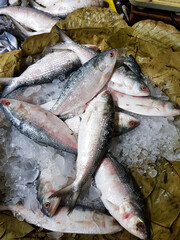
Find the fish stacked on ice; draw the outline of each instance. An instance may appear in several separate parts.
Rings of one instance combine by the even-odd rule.
[[[139,190],[129,172],[111,156],[107,154],[113,137],[126,132],[138,126],[140,122],[135,118],[121,112],[115,112],[114,104],[122,109],[144,115],[159,116],[175,116],[180,114],[179,107],[168,101],[163,101],[150,96],[150,92],[147,86],[143,81],[141,71],[139,67],[132,56],[124,57],[117,57],[117,49],[111,49],[101,53],[97,53],[91,49],[74,42],[59,29],[58,31],[65,43],[50,47],[51,52],[29,67],[18,77],[11,79],[0,79],[2,83],[8,82],[9,86],[3,91],[2,96],[17,98],[23,97],[17,91],[23,92],[22,86],[28,87],[30,85],[52,82],[54,78],[62,74],[64,84],[59,90],[58,97],[54,97],[51,102],[42,106],[36,106],[34,100],[30,103],[19,100],[5,98],[1,99],[1,106],[6,117],[20,132],[39,144],[54,148],[66,156],[66,152],[77,154],[76,167],[76,177],[66,182],[65,186],[56,180],[61,173],[54,171],[54,178],[48,176],[47,171],[41,161],[41,170],[38,182],[37,197],[41,206],[32,211],[21,205],[2,207],[0,209],[8,209],[19,212],[27,221],[50,230],[66,232],[83,233],[94,233],[98,234],[119,232],[122,226],[134,235],[145,240],[150,234],[150,225],[147,217],[145,204]],[[96,184],[100,193],[101,199],[105,207],[114,218],[108,215],[88,209],[75,207],[77,201],[81,194],[82,190],[88,183],[94,175]],[[70,206],[58,208],[59,204],[63,203],[62,199],[66,194],[70,195]],[[50,56],[54,56],[51,62],[47,60]],[[51,164],[48,170],[53,172]],[[76,116],[69,119],[63,120],[72,116]],[[62,120],[55,115],[61,116]],[[69,226],[73,226],[70,230]]]

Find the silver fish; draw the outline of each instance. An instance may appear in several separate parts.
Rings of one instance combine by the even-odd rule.
[[[30,4],[35,8],[45,12],[49,13],[53,15],[57,15],[64,18],[65,17],[70,13],[77,9],[85,7],[98,7],[103,6],[103,0],[87,0],[85,1],[73,0],[54,1],[53,0],[51,5],[44,3],[41,4],[46,6],[44,7],[40,6],[37,2],[33,0],[29,0]]]
[[[4,90],[1,97],[5,97],[14,90],[19,87],[23,86],[27,86],[37,84],[47,83],[51,82],[56,78],[60,78],[63,80],[65,80],[69,74],[73,71],[77,69],[81,66],[79,59],[76,54],[71,51],[60,51],[62,52],[58,52],[50,53],[45,56],[44,57],[28,67],[19,77],[11,78],[0,78],[0,82],[4,83],[6,79],[10,83]]]
[[[55,115],[60,115],[60,116],[71,113],[75,110],[84,106],[105,86],[109,79],[111,75],[116,61],[117,53],[117,49],[112,49],[104,52],[98,55],[91,59],[76,71],[71,74],[62,90],[58,99],[54,105],[51,110]]]
[[[131,96],[112,90],[110,90],[111,92],[116,105],[120,108],[125,110],[131,112],[147,116],[165,116],[163,117],[171,116],[175,116],[180,115],[180,106],[169,101],[161,100],[157,98],[153,97],[139,97]]]
[[[15,6],[8,6],[10,7],[6,7],[0,8],[0,14],[6,15],[14,19],[19,23],[23,25],[27,28],[31,29],[40,33],[45,33],[50,32],[51,29],[60,19],[56,17],[54,17],[47,13],[45,13],[39,10],[31,8]]]
[[[121,58],[120,57],[120,62],[121,62],[128,67],[129,67],[129,69],[133,72],[139,77],[143,74],[142,73],[141,69],[137,63],[135,59],[132,55],[128,55],[128,56]]]
[[[57,160],[56,158],[52,160],[54,161],[48,160],[46,160],[46,164],[45,165],[43,160],[39,162],[40,168],[40,173],[37,186],[37,199],[39,200],[41,208],[41,211],[48,216],[51,217],[55,214],[60,202],[61,198],[56,197],[54,198],[49,198],[50,195],[55,192],[61,188],[63,183],[61,181],[57,181],[62,174],[61,170],[58,163],[59,157]]]
[[[48,112],[37,106],[20,101],[11,99],[1,99],[1,102],[5,116],[21,133],[27,136],[33,140],[38,143],[46,146],[50,146],[60,150],[69,152],[76,153],[77,149],[77,142],[76,138],[73,133],[62,120],[53,115],[52,113]]]
[[[116,70],[112,76],[110,81],[107,86],[119,92],[134,96],[149,96],[150,92],[149,93],[149,89],[146,85],[146,84],[141,81],[139,76],[138,76],[133,72],[126,67],[127,66],[123,66],[117,67],[116,65]]]
[[[85,207],[78,207],[74,209],[71,215],[68,215],[68,207],[63,207],[57,211],[56,215],[50,218],[43,214],[38,208],[34,211],[26,208],[22,205],[11,205],[9,206],[0,206],[0,211],[9,210],[16,214],[20,215],[25,221],[29,223],[48,230],[59,232],[70,233],[93,234],[109,234],[118,232],[122,230],[122,227],[116,222],[114,218],[110,216],[94,210],[89,209]]]
[[[117,88],[119,92],[125,93],[130,95],[139,96],[149,96],[150,92],[147,86],[142,80],[141,76],[137,76],[137,73],[139,69],[137,64],[132,56],[131,55],[127,57],[117,57],[115,68],[109,82],[110,85],[114,86],[114,83],[116,83],[116,88]],[[98,54],[98,53],[80,44],[76,43],[65,34],[61,29],[56,26],[56,28],[63,42],[64,43],[57,44],[51,47],[50,48],[55,51],[60,49],[68,49],[74,51],[78,56],[83,64],[90,60],[93,57]]]
[[[109,212],[120,224],[123,227],[132,234],[136,236],[141,239],[145,239],[150,236],[150,225],[148,220],[146,216],[146,210],[143,198],[138,187],[135,183],[131,175],[122,164],[121,164],[115,159],[111,156],[107,156],[102,162],[96,173],[95,177],[96,187],[100,190],[101,194],[101,199],[105,206]]]
[[[55,197],[68,192],[72,192],[71,200],[70,211],[71,212],[75,205],[80,193],[82,188],[86,182],[90,179],[93,173],[94,173],[107,150],[112,136],[114,124],[114,113],[115,115],[113,99],[108,91],[104,91],[91,101],[88,106],[82,118],[82,121],[80,127],[78,139],[78,154],[76,162],[76,177],[74,182],[70,185],[55,193],[50,197]]]
[[[139,125],[139,120],[127,114],[120,112],[116,112],[115,114],[114,131],[113,136],[118,136],[129,131],[133,129]],[[78,135],[81,122],[83,115],[84,114],[81,114],[69,119],[65,120],[65,122],[70,129],[76,134]]]
[[[5,31],[6,32],[2,32],[4,33],[0,35],[0,53],[6,52],[14,50],[19,49],[19,46],[16,38],[11,34]]]

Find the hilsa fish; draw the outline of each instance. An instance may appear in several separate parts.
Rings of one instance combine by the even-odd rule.
[[[92,58],[76,71],[71,74],[67,80],[61,92],[59,97],[54,105],[51,110],[52,114],[63,116],[63,115],[70,114],[78,108],[85,107],[88,102],[104,87],[110,78],[114,67],[116,62],[117,53],[117,49],[112,49],[104,52]]]
[[[68,207],[63,207],[58,209],[57,213],[53,217],[49,217],[43,214],[38,208],[33,211],[30,209],[25,208],[25,206],[21,205],[11,205],[7,206],[0,206],[0,211],[10,210],[15,214],[20,215],[26,222],[51,231],[61,232],[68,233],[91,234],[110,234],[118,232],[122,230],[122,228],[113,217],[94,210],[92,210],[86,207],[77,207],[72,211],[71,215],[68,215]]]
[[[120,112],[115,112],[114,130],[113,136],[118,136],[131,130],[138,126],[139,126],[140,123],[138,119],[127,114]],[[84,114],[81,114],[69,119],[65,120],[65,122],[72,131],[77,134],[79,133],[79,130],[81,122],[83,115]]]
[[[141,239],[146,239],[150,237],[150,224],[147,218],[146,213],[146,209],[144,201],[141,193],[139,189],[131,175],[126,168],[113,157],[109,155],[104,158],[96,173],[95,178],[95,183],[101,194],[101,199],[106,208],[109,212],[119,223],[123,227],[132,234]]]
[[[149,88],[147,86],[142,80],[140,67],[139,67],[134,58],[130,55],[125,57],[119,57],[118,55],[115,67],[111,77],[109,83],[113,87],[115,83],[116,90],[120,92],[135,96],[149,96],[150,94]],[[95,56],[99,54],[91,49],[90,49],[83,45],[79,44],[75,42],[66,35],[61,29],[56,26],[56,28],[61,39],[61,40],[65,42],[56,44],[54,46],[48,47],[52,50],[56,51],[64,49],[68,49],[73,51],[77,54],[80,59],[82,64],[86,63],[88,61]]]
[[[70,213],[75,205],[80,193],[83,186],[89,180],[96,170],[108,148],[110,142],[112,137],[114,125],[114,115],[115,113],[113,99],[108,91],[103,91],[89,103],[83,116],[82,121],[80,127],[78,139],[78,154],[76,162],[76,176],[75,180],[72,184],[53,194],[51,197],[55,197],[61,195],[72,192],[70,208]]]
[[[50,53],[45,56],[33,64],[28,67],[19,77],[9,78],[0,78],[0,83],[8,85],[4,90],[1,97],[5,97],[17,88],[18,88],[22,86],[27,86],[39,84],[52,82],[55,78],[60,78],[64,80],[69,76],[71,72],[77,70],[81,65],[81,63],[79,59],[75,53],[71,51],[60,51],[62,52],[58,52]]]
[[[116,106],[127,111],[147,116],[163,116],[161,117],[175,116],[180,115],[180,106],[169,101],[161,100],[157,98],[153,97],[142,97],[130,96],[116,91],[111,89],[109,89],[112,94],[114,101]]]
[[[56,1],[52,1],[52,3],[50,4],[44,3],[40,3],[46,7],[43,7],[37,3],[33,0],[29,0],[31,5],[35,8],[45,12],[49,13],[53,15],[57,15],[63,18],[67,16],[70,13],[77,9],[85,7],[102,7],[104,1],[102,0],[85,0],[81,1],[77,0],[70,0]]]
[[[0,102],[6,117],[20,132],[39,144],[52,147],[60,150],[69,152],[73,153],[77,153],[77,140],[73,133],[62,120],[57,117],[51,113],[46,111],[39,107],[28,103],[12,99],[1,99]]]
[[[14,6],[10,6],[8,7],[4,7],[0,8],[0,14],[6,15],[12,18],[16,21],[21,24],[27,28],[31,29],[37,32],[38,32],[38,34],[42,33],[46,33],[50,32],[51,29],[60,19],[57,17],[52,16],[52,15],[36,9],[25,7]]]

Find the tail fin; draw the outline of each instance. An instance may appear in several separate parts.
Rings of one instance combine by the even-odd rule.
[[[66,194],[70,193],[72,190],[72,184],[71,184],[67,186],[66,187],[59,190],[54,193],[50,196],[49,197],[49,198],[58,197],[59,197]]]
[[[75,207],[77,200],[80,194],[80,189],[72,193],[71,198],[71,202],[69,206],[68,216],[71,212],[72,212]]]
[[[2,84],[3,85],[7,85],[11,84],[13,79],[15,79],[13,77],[9,78],[5,78],[7,77],[3,78],[0,78],[0,86]]]
[[[6,87],[3,91],[1,97],[2,98],[6,97],[6,96],[16,89],[18,87],[16,83],[16,85],[12,83]]]
[[[67,42],[71,42],[72,44],[73,40],[66,35],[56,24],[55,26],[57,31],[62,41]]]

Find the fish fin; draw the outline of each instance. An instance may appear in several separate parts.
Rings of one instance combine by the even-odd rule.
[[[69,185],[55,192],[51,195],[50,194],[49,198],[58,197],[62,196],[63,195],[67,194],[72,191],[72,184]]]
[[[12,77],[8,78],[4,77],[6,78],[0,78],[0,84],[4,85],[8,85],[12,83],[10,82],[12,82],[14,78]]]
[[[13,84],[11,84],[7,86],[3,91],[1,97],[2,98],[6,97],[6,96],[15,90],[18,86]]]
[[[74,210],[77,200],[80,194],[80,189],[72,193],[71,198],[71,202],[69,206],[68,215]]]
[[[99,46],[91,44],[82,44],[82,45],[95,51],[99,51],[100,50]]]
[[[56,24],[55,26],[57,31],[59,35],[62,40],[62,41],[67,42],[72,42],[70,43],[75,42],[65,34]]]

